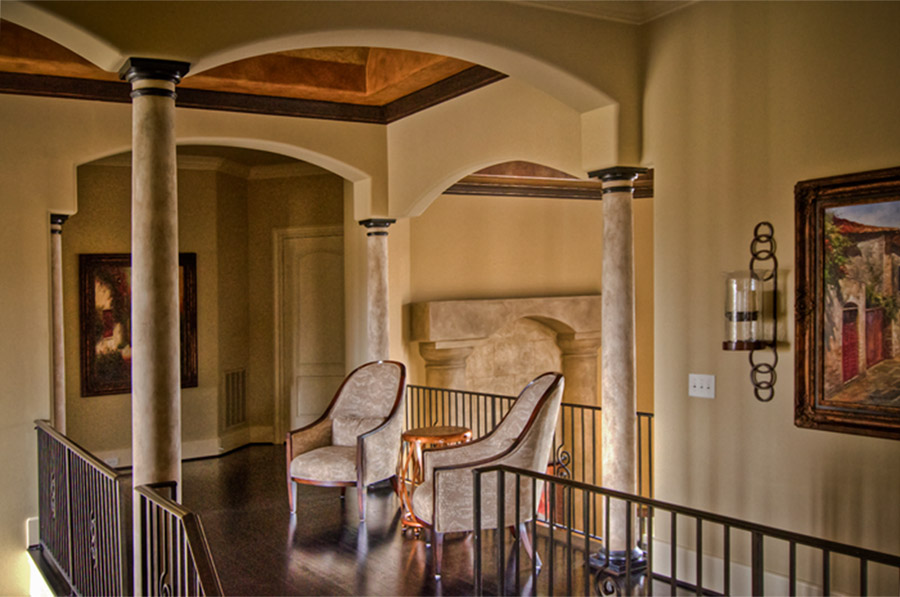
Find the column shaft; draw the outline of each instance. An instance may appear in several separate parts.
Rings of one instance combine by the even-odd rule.
[[[181,482],[180,351],[178,284],[178,233],[174,115],[174,99],[156,95],[141,95],[133,99],[132,234],[132,326],[133,348],[132,384],[133,390],[132,413],[134,485],[164,481]],[[142,80],[134,84],[135,89],[164,85],[174,91],[174,83],[154,80]]]
[[[630,493],[636,493],[636,423],[634,312],[634,291],[632,181],[640,169],[616,168],[599,172],[603,180],[602,350],[601,388],[602,392],[602,485],[608,488]],[[623,502],[614,499],[610,513],[610,535],[607,539],[611,550],[621,553],[629,553],[638,539],[633,526],[632,545],[626,545],[626,523],[628,516]]]
[[[53,362],[53,400],[51,412],[51,425],[61,433],[66,434],[66,400],[65,367],[64,322],[63,297],[62,262],[62,225],[69,216],[53,214],[50,218],[51,222],[51,292],[52,296]]]
[[[386,360],[390,358],[389,294],[389,269],[387,229],[396,220],[390,219],[370,219],[359,222],[368,229],[367,238],[367,337],[369,360]]]
[[[132,331],[132,486],[174,481],[176,485],[175,500],[181,500],[181,427],[180,346],[176,137],[175,132],[175,85],[188,68],[188,64],[132,58],[121,68],[120,75],[132,84],[132,260],[131,277],[132,299],[131,319]],[[133,496],[134,591],[136,595],[143,593],[143,558],[140,524],[141,509],[139,497]]]

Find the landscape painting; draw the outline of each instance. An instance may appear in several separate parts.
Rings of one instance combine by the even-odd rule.
[[[81,395],[88,396],[131,393],[132,340],[131,325],[131,254],[80,254],[79,258],[81,349]],[[196,387],[198,383],[196,292],[196,253],[181,253],[179,257],[179,293],[181,348],[181,387]]]
[[[797,183],[795,191],[797,206],[797,359],[795,422],[800,426],[900,438],[900,169],[891,169]]]

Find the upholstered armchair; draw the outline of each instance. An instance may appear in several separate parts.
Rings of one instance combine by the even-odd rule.
[[[338,390],[324,414],[314,423],[288,433],[286,443],[288,496],[291,513],[295,512],[296,483],[342,488],[342,498],[346,487],[356,486],[360,521],[365,520],[367,489],[369,485],[395,476],[401,440],[406,378],[406,370],[404,364],[394,361],[378,361],[362,365],[348,375]]]
[[[413,515],[431,531],[434,554],[434,575],[440,578],[444,534],[448,532],[470,531],[474,529],[473,499],[473,469],[502,464],[542,473],[546,471],[552,448],[552,440],[557,423],[564,386],[563,375],[556,373],[546,373],[533,380],[520,394],[507,414],[492,432],[471,443],[427,450],[423,454],[424,482],[414,490],[412,498]],[[533,548],[528,541],[527,533],[521,532],[533,512],[531,482],[523,480],[520,488],[520,520],[515,519],[515,481],[506,483],[506,523],[519,531],[527,552],[534,558]],[[495,475],[486,475],[482,485],[482,528],[488,529],[497,527],[497,492]],[[543,487],[539,484],[536,491],[539,495]]]

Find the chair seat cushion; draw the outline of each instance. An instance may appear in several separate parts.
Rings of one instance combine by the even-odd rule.
[[[387,419],[383,418],[340,416],[332,419],[332,430],[333,444],[339,446],[356,446],[358,436],[374,429],[383,423]]]
[[[356,457],[356,448],[349,446],[326,446],[299,455],[292,460],[290,466],[291,477],[304,480],[323,482],[332,482],[353,483],[357,482]]]

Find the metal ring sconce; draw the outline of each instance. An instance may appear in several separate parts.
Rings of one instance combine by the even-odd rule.
[[[775,255],[776,247],[773,226],[768,222],[760,222],[754,229],[754,237],[750,246],[751,258],[748,272],[735,272],[729,276],[726,294],[726,339],[723,343],[724,350],[749,350],[750,376],[757,400],[767,402],[773,400],[778,358],[777,349],[777,283],[778,263]],[[760,338],[763,326],[762,315],[763,287],[770,282],[772,287],[771,302],[772,332],[771,339]],[[758,352],[771,350],[771,362],[758,361]]]

